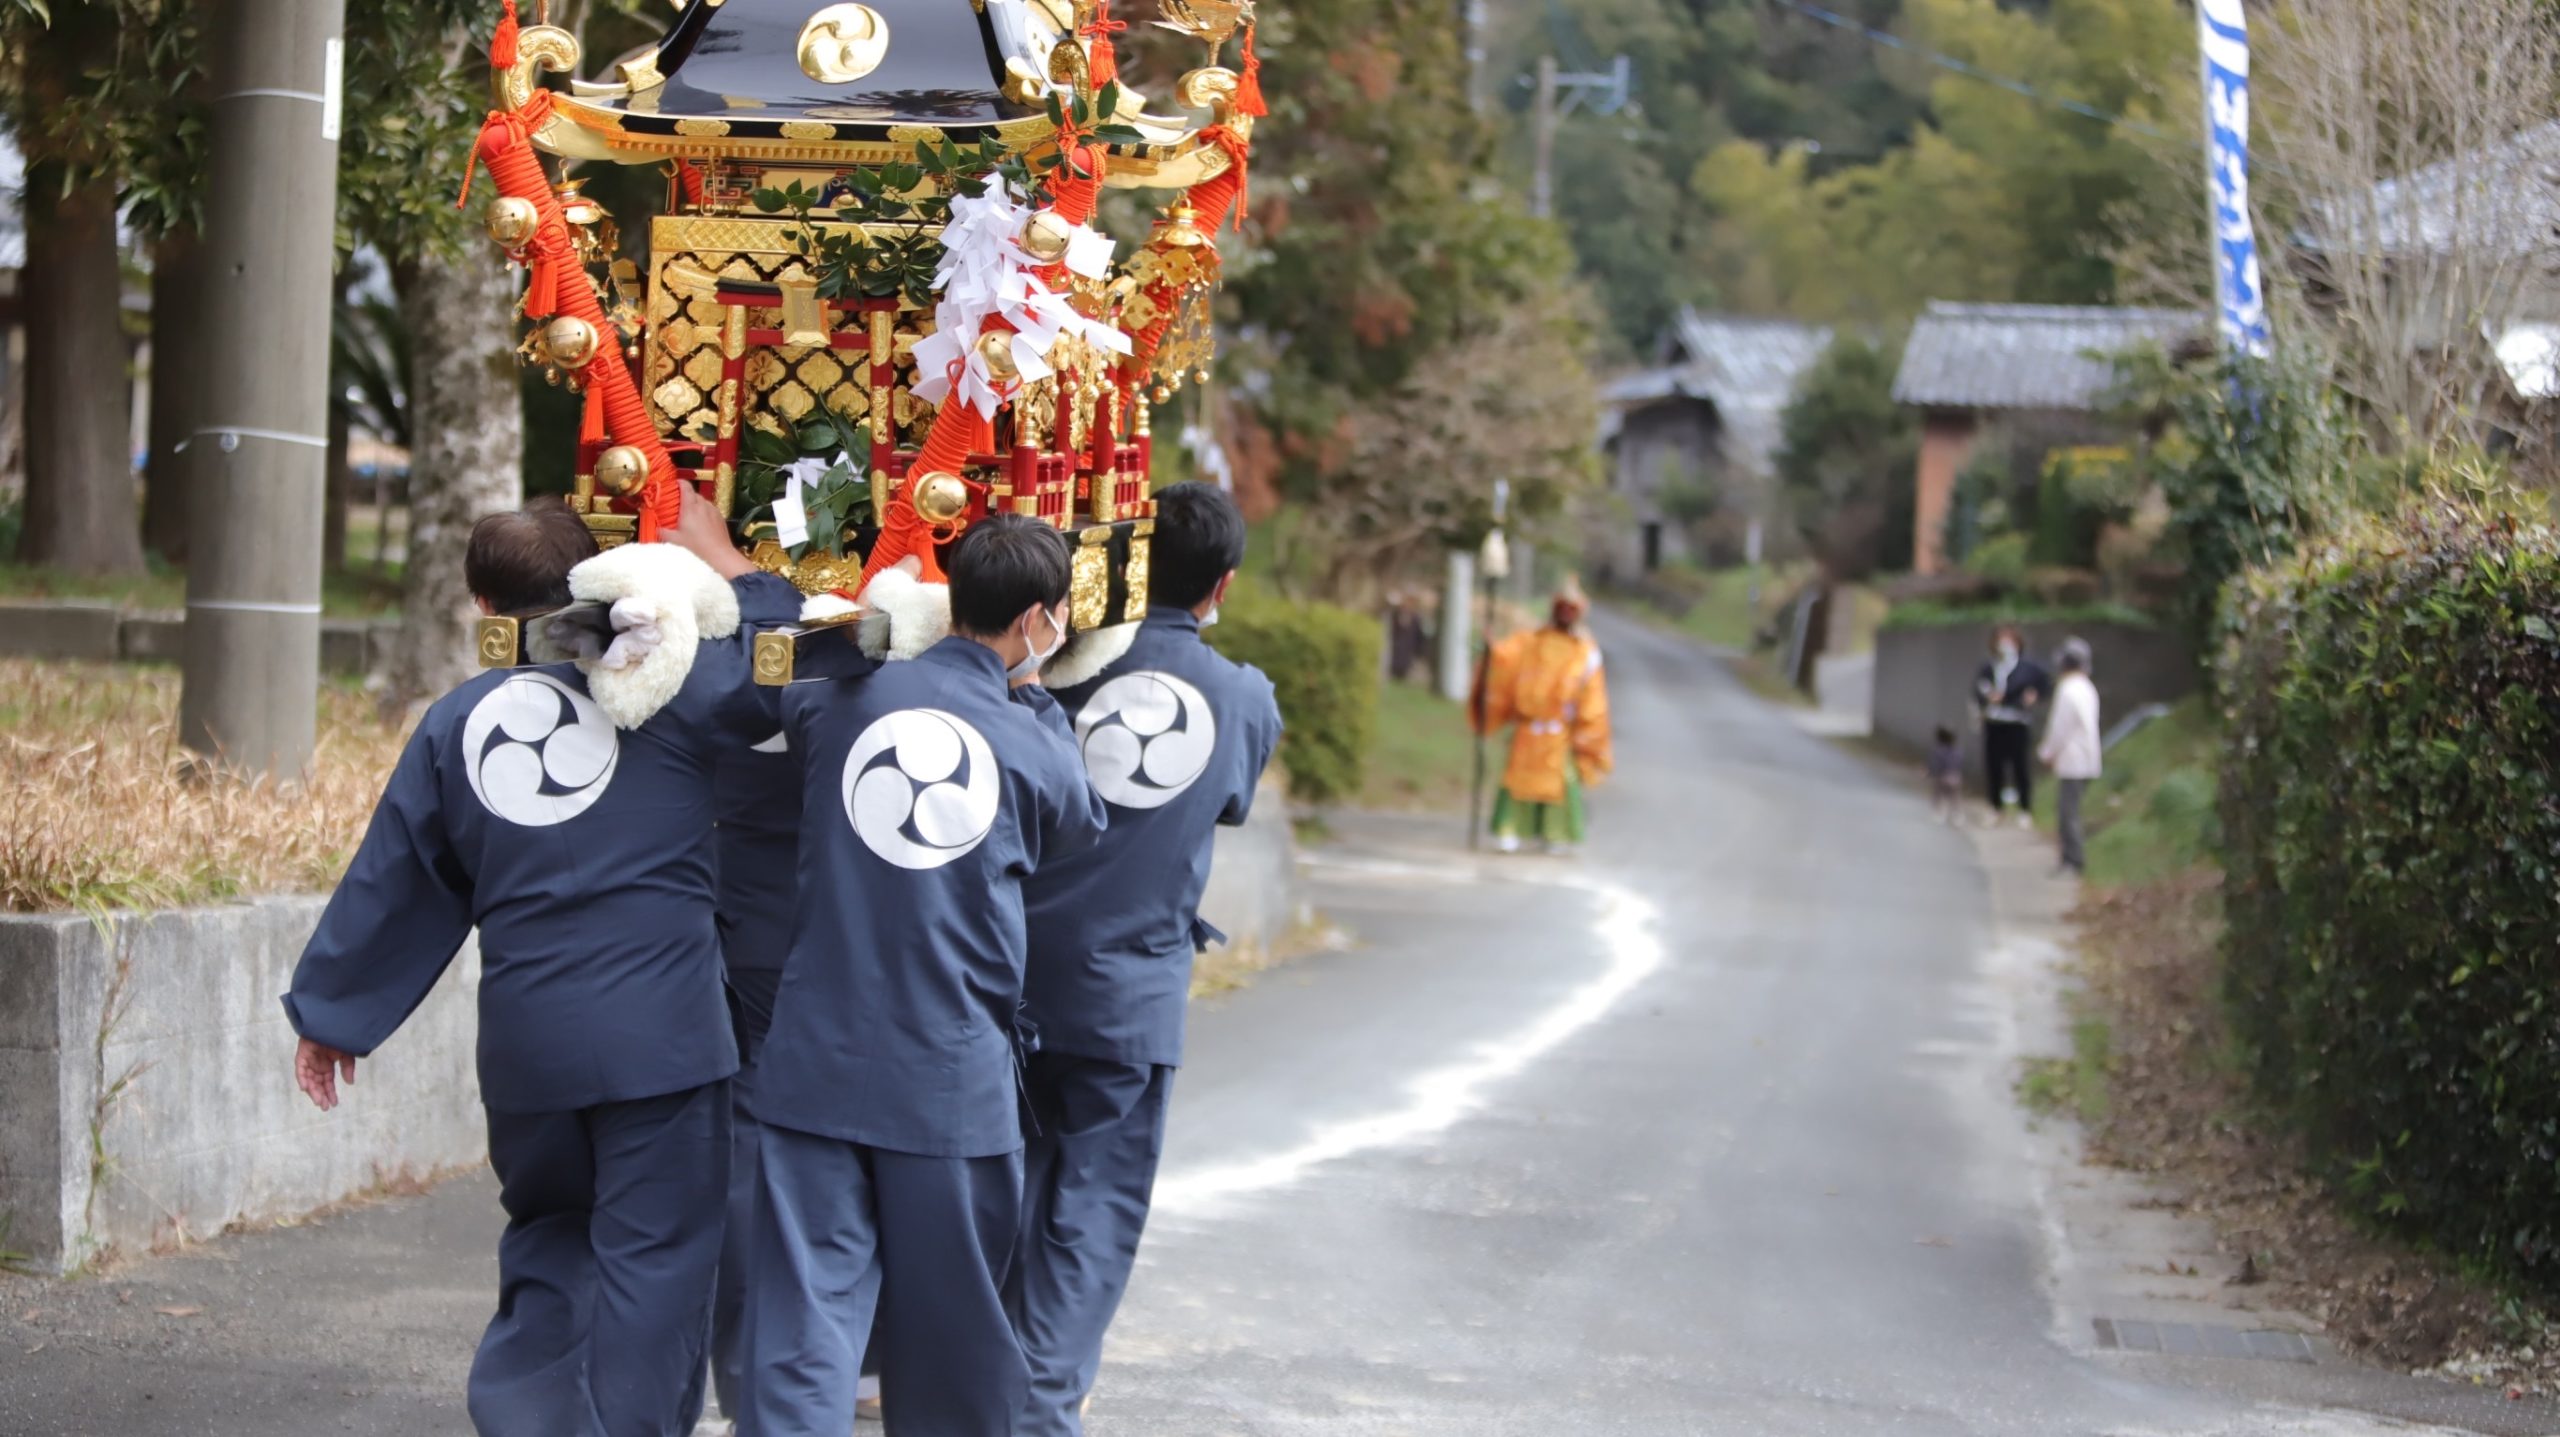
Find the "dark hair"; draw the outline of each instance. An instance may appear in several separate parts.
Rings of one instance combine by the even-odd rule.
[[[1941,746],[1952,745],[1955,741],[1954,731],[1949,727],[1941,725],[1935,729],[1935,742]]]
[[[600,551],[585,522],[554,498],[534,500],[521,510],[489,514],[475,522],[468,540],[464,563],[466,586],[475,597],[485,600],[496,613],[523,616],[559,608],[571,602],[568,574],[578,563]]]
[[[1240,512],[1230,497],[1213,484],[1185,480],[1155,493],[1156,516],[1149,558],[1149,604],[1191,610],[1208,599],[1221,578],[1241,566],[1246,548],[1246,527]]]
[[[955,632],[978,637],[994,637],[1031,606],[1053,607],[1066,600],[1070,585],[1070,547],[1061,532],[1046,523],[1025,515],[999,514],[970,526],[955,545],[947,563],[952,624]]]

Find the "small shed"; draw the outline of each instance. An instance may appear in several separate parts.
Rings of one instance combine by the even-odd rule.
[[[1992,417],[2016,418],[2051,427],[2059,442],[2098,437],[2095,419],[2115,378],[2110,356],[2151,344],[2177,352],[2206,340],[2208,319],[2201,312],[2082,306],[1931,302],[1913,327],[1895,380],[1894,399],[1923,411],[1923,431],[1915,478],[1913,568],[1920,575],[1938,573],[1946,564],[1944,534],[1956,487],[1984,423]]]
[[[1602,581],[1634,580],[1670,562],[1722,559],[1691,527],[1693,518],[1722,518],[1736,547],[1749,520],[1762,517],[1782,416],[1800,377],[1832,342],[1830,328],[1791,320],[1702,313],[1684,308],[1660,345],[1656,365],[1603,386],[1600,442],[1607,457],[1608,489],[1619,502],[1593,523],[1587,542],[1589,561]]]

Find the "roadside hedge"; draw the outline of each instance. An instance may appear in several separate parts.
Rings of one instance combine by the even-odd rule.
[[[2560,1290],[2560,1026],[2554,1012],[2560,957],[2560,540],[2548,527],[2438,500],[2237,580],[2226,595],[2218,674],[2225,719],[2220,798],[2226,889],[2225,995],[2258,1093],[2299,1127],[2319,1161],[2380,1219],[2466,1259],[2550,1293]]]
[[[1291,602],[1241,582],[1232,589],[1216,624],[1205,637],[1220,652],[1261,669],[1271,679],[1286,728],[1279,755],[1292,797],[1306,803],[1330,803],[1360,792],[1376,723],[1380,674],[1381,630],[1375,618],[1331,604]]]

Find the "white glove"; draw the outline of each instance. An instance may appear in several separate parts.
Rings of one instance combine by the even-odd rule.
[[[602,653],[599,666],[612,672],[635,666],[658,647],[662,638],[659,626],[659,609],[651,598],[636,596],[616,600],[611,607],[610,618],[617,635]]]

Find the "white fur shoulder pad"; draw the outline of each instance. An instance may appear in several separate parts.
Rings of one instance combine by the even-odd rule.
[[[617,629],[654,624],[658,641],[635,658],[617,663],[617,651],[577,659],[592,696],[619,728],[637,728],[677,695],[689,673],[701,638],[723,639],[736,632],[741,619],[734,591],[706,562],[686,550],[668,543],[630,543],[608,550],[575,566],[568,577],[573,598],[613,605]]]
[[[855,611],[859,607],[851,601],[831,591],[805,596],[799,617],[804,624],[834,619]]]
[[[876,660],[901,660],[916,657],[948,636],[951,629],[948,585],[926,585],[902,569],[892,567],[875,576],[861,596],[866,611],[857,626],[857,639],[862,652]]]
[[[1043,666],[1040,683],[1053,690],[1075,687],[1098,677],[1128,652],[1141,627],[1141,622],[1132,621],[1117,625],[1074,632],[1061,651]]]

